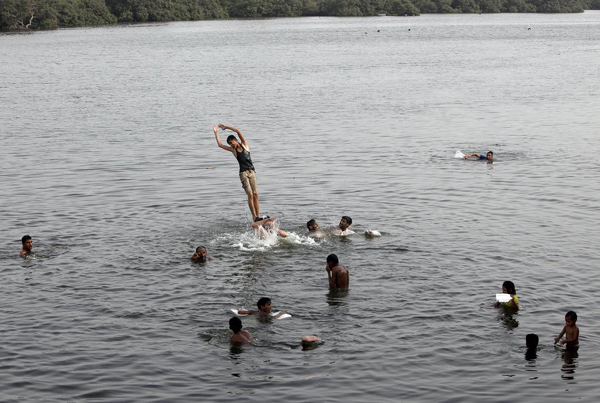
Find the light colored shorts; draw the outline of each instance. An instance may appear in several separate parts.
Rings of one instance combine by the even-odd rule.
[[[256,171],[244,171],[239,174],[242,185],[246,193],[249,195],[253,193],[258,195],[258,188],[256,176]]]

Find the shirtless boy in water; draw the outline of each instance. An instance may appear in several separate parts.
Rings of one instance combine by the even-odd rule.
[[[556,343],[560,342],[562,344],[566,344],[566,350],[576,350],[579,346],[578,335],[579,337],[579,330],[576,324],[577,318],[577,314],[573,311],[569,311],[565,316],[565,321],[566,323],[559,335],[556,337],[555,342]],[[564,340],[560,340],[564,334],[566,336]]]
[[[349,273],[347,269],[343,266],[339,264],[338,257],[334,254],[330,254],[327,258],[326,270],[328,275],[329,283],[329,288],[334,288],[347,289],[349,286]]]
[[[282,311],[277,313],[277,315],[271,316],[271,312],[272,306],[271,299],[267,297],[261,297],[257,303],[258,311],[250,310],[238,310],[238,314],[243,315],[256,315],[260,317],[271,317],[276,319],[285,314],[286,312]]]
[[[230,339],[230,343],[235,344],[243,344],[252,343],[254,340],[248,331],[242,329],[242,322],[240,318],[236,317],[232,317],[229,321],[229,327],[234,333]]]
[[[339,226],[333,229],[331,233],[333,235],[342,236],[354,234],[354,231],[350,230],[349,227],[352,223],[352,218],[348,216],[343,216],[340,221]]]
[[[26,235],[22,237],[22,248],[20,252],[20,257],[25,257],[31,254],[33,245],[32,242],[32,238],[30,235]]]
[[[259,239],[265,239],[271,234],[275,234],[279,236],[284,238],[288,236],[287,232],[275,227],[273,223],[278,219],[276,218],[270,218],[268,215],[263,217],[257,217],[252,225]]]

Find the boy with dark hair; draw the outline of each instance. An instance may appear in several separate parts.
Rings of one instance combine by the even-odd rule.
[[[271,311],[272,307],[271,303],[271,299],[267,297],[261,297],[257,303],[258,311],[250,310],[238,310],[238,314],[243,315],[257,315],[260,317],[271,317],[276,319],[285,314],[286,312],[283,311],[279,312],[275,315],[271,316]]]
[[[217,143],[219,147],[232,153],[239,163],[239,174],[242,185],[247,195],[249,208],[251,212],[253,221],[260,215],[260,210],[258,194],[258,188],[255,169],[251,159],[248,143],[240,130],[236,128],[222,124],[217,125],[213,125],[213,129]],[[233,135],[227,136],[227,142],[228,146],[223,145],[219,136],[219,128],[225,130],[230,130],[235,132],[239,137],[240,141]]]
[[[207,256],[207,251],[206,247],[202,246],[198,246],[194,254],[191,258],[192,261],[199,263],[204,263],[208,261],[212,260],[212,258]]]
[[[330,288],[334,288],[347,289],[349,286],[349,273],[347,269],[343,266],[339,264],[339,258],[334,254],[330,254],[327,258],[326,270],[328,275],[329,285]]]
[[[242,322],[240,318],[236,317],[232,317],[229,321],[229,327],[234,333],[230,339],[230,343],[235,344],[244,344],[251,343],[254,341],[252,337],[248,331],[242,329]]]
[[[579,334],[579,330],[576,325],[577,319],[577,314],[573,311],[568,311],[564,318],[566,323],[559,335],[555,339],[555,343],[559,343],[559,339],[561,344],[566,344],[566,349],[572,351],[576,350],[579,346],[578,338]],[[564,340],[560,340],[564,334],[566,336]]]
[[[352,223],[352,218],[348,216],[342,216],[339,226],[332,231],[332,234],[335,235],[342,236],[354,234],[354,231],[350,230],[349,227]]]
[[[307,226],[308,230],[312,232],[318,230],[319,228],[319,227],[315,219],[311,219],[307,222]]]
[[[528,360],[536,359],[537,357],[537,349],[539,341],[539,337],[535,334],[531,333],[526,335],[526,344],[527,350],[525,354],[525,358]]]
[[[32,237],[29,235],[24,235],[21,240],[22,242],[22,248],[20,252],[20,257],[25,257],[31,254],[32,250]]]

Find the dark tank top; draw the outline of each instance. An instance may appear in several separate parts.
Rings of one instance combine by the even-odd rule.
[[[238,152],[235,148],[236,157],[238,161],[240,168],[240,173],[246,171],[255,171],[253,164],[251,159],[250,152],[247,150],[242,146],[241,145],[242,151],[243,152]]]

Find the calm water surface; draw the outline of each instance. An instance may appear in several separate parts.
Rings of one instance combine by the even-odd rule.
[[[571,15],[428,15],[415,18],[318,18],[180,23],[69,30],[0,36],[0,231],[0,340],[0,401],[289,401],[300,402],[431,401],[596,401],[600,391],[599,295],[600,191],[600,11]],[[281,227],[293,234],[288,241],[269,245],[252,239],[247,206],[232,156],[216,147],[211,127],[219,121],[242,128],[251,146],[259,181],[262,212],[280,218]],[[244,326],[257,338],[257,345],[234,349],[228,345],[230,308],[252,307],[261,296],[271,296],[275,310],[289,311],[294,318],[265,323],[244,317]],[[570,309],[578,311],[581,347],[577,356],[568,356],[552,345]],[[327,254],[336,253],[352,273],[348,295],[329,294],[324,267]],[[345,239],[307,237],[304,223],[314,216],[324,228],[336,224],[342,215],[351,215],[356,235]],[[515,282],[523,309],[509,316],[491,307],[504,279]],[[497,162],[490,164],[453,159],[457,148],[465,152],[495,150]],[[525,334],[533,332],[541,336],[537,360],[525,360]],[[33,235],[35,258],[19,260],[20,237],[27,233]],[[199,244],[205,244],[214,260],[202,266],[188,260]],[[297,343],[304,334],[318,334],[325,344],[304,352]],[[380,230],[382,237],[365,238],[366,229]]]

